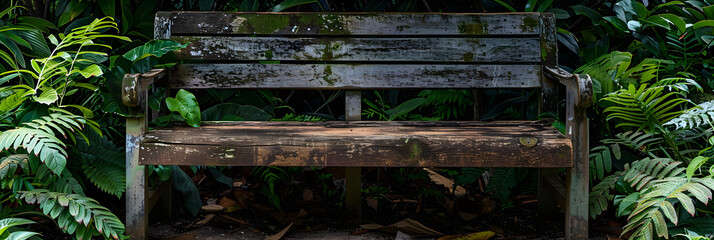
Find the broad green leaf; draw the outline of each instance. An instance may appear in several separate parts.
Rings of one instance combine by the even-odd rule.
[[[1,235],[8,229],[12,227],[23,225],[32,224],[37,223],[35,222],[27,219],[19,218],[3,218],[5,219],[0,219],[0,235]]]
[[[642,21],[653,25],[656,26],[663,28],[667,30],[670,30],[670,25],[668,21],[664,18],[661,16],[657,15],[653,15]]]
[[[658,15],[666,19],[670,22],[676,27],[680,34],[685,32],[686,30],[686,22],[680,17],[676,15],[667,13]]]
[[[598,12],[590,8],[583,5],[573,5],[575,6],[570,6],[571,10],[572,8],[576,14],[576,15],[580,15],[588,17],[591,21],[593,25],[598,25],[602,17]]]
[[[708,158],[709,157],[699,156],[698,156],[693,159],[690,162],[686,170],[686,172],[687,180],[690,181],[697,170],[699,170],[702,165],[707,162]]]
[[[156,57],[160,57],[169,52],[170,51],[174,51],[183,48],[187,46],[187,44],[181,44],[177,42],[169,40],[152,40],[141,46],[137,47],[129,51],[122,56],[127,59],[133,62],[137,62],[137,61],[151,56]]]
[[[172,111],[179,112],[180,115],[185,118],[188,124],[195,127],[199,127],[201,120],[201,114],[199,106],[195,96],[191,93],[182,89],[176,94],[176,98],[170,97],[166,98],[166,103],[169,110]]]
[[[14,41],[7,37],[3,35],[0,35],[0,45],[4,46],[11,51],[13,55],[15,60],[18,64],[19,65],[24,68],[26,66],[26,62],[20,49]]]
[[[607,17],[603,17],[603,19],[609,22],[619,30],[623,32],[629,32],[629,30],[627,24],[627,23],[616,17],[610,16],[605,16]]]
[[[242,12],[254,12],[258,11],[259,6],[260,2],[259,0],[243,0],[240,5],[238,10]]]
[[[98,2],[100,3],[98,4],[103,14],[107,16],[110,16],[114,18],[116,17],[116,4],[115,0],[103,0]]]
[[[93,64],[83,69],[76,68],[72,70],[72,73],[79,73],[85,78],[87,78],[95,76],[101,76],[103,73],[102,69],[97,65],[95,64]]]
[[[701,20],[703,21],[699,21],[693,24],[693,28],[696,29],[704,27],[714,27],[714,20]]]
[[[12,73],[14,74],[10,74],[1,78],[0,79],[0,85],[1,85],[6,82],[12,79],[21,75],[21,73]]]
[[[23,16],[16,18],[18,19],[18,23],[19,25],[30,26],[35,28],[44,33],[49,33],[50,31],[48,30],[53,29],[57,30],[58,29],[53,23],[41,18],[34,17],[28,16]]]
[[[639,192],[635,192],[631,194],[630,194],[624,198],[623,198],[619,204],[617,212],[617,216],[624,216],[629,215],[636,206],[640,198],[640,196]]]
[[[28,239],[34,236],[39,235],[39,233],[27,231],[18,231],[10,234],[6,240],[23,240]]]
[[[45,86],[41,88],[41,92],[39,96],[34,96],[33,99],[39,103],[49,105],[53,103],[59,99],[57,91],[53,88],[51,87]]]
[[[240,112],[238,116],[240,118],[247,121],[265,121],[271,119],[272,117],[270,114],[261,109],[254,106],[248,105],[241,105],[239,109]]]
[[[61,10],[62,14],[59,19],[58,22],[57,26],[62,26],[72,21],[73,20],[83,12],[89,5],[89,4],[82,2],[78,0],[71,0],[65,9]]]
[[[707,18],[710,19],[714,19],[714,5],[712,5],[710,6],[702,7],[702,11]]]
[[[538,0],[528,0],[528,1],[525,6],[524,12],[533,12],[536,6],[536,1]]]
[[[536,11],[539,12],[544,12],[551,7],[553,0],[545,0],[540,3]],[[557,16],[556,17],[557,19]]]
[[[492,0],[495,2],[504,7],[510,11],[512,12],[516,12],[518,11],[507,3],[504,2],[500,0]]]
[[[423,105],[427,100],[426,98],[414,98],[403,103],[394,108],[385,111],[385,113],[389,116],[388,120],[391,121],[402,116]]]
[[[286,0],[276,5],[268,11],[271,12],[281,12],[289,8],[301,5],[313,3],[317,3],[319,1],[315,0]]]
[[[180,192],[181,194],[187,209],[195,216],[198,212],[203,204],[200,198],[198,190],[196,186],[188,175],[180,168],[176,166],[172,166],[172,180],[173,188]]]
[[[84,117],[90,119],[94,118],[93,117],[93,111],[83,106],[79,105],[75,105],[69,104],[71,105],[65,105],[62,107],[70,107],[75,108],[81,111]]]
[[[570,14],[565,10],[558,8],[551,8],[547,11],[550,12],[554,13],[555,17],[560,20],[570,18]]]

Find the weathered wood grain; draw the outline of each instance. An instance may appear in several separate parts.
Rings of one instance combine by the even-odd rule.
[[[251,35],[255,34],[306,35],[454,35],[536,35],[540,34],[540,13],[489,14],[477,13],[461,13],[457,14],[437,13],[422,14],[386,13],[242,13],[220,12],[171,12],[172,25],[171,30],[171,35],[193,35],[197,34],[216,35]]]
[[[140,152],[140,140],[147,128],[146,116],[140,113],[139,115],[126,118],[126,157],[125,161],[126,167],[125,175],[127,180],[126,199],[126,235],[130,236],[134,239],[142,240],[146,238],[146,231],[148,227],[148,211],[147,207],[148,181],[146,167],[139,164]],[[147,86],[142,86],[139,74],[129,74],[123,79],[132,78],[132,82],[138,83],[136,94],[136,99],[148,99],[147,91],[142,90]],[[137,109],[143,112],[147,112],[148,108],[144,101],[138,101]]]
[[[178,36],[171,39],[183,43],[189,43],[187,47],[176,52],[177,58],[183,60],[236,61],[262,61],[266,60],[279,61],[354,61],[361,62],[372,61],[417,62],[500,62],[541,63],[540,39],[536,38],[303,38],[265,37],[196,36]]]
[[[440,65],[418,64],[383,65],[365,64],[257,64],[185,64],[177,65],[172,77],[171,87],[189,89],[218,88],[254,88],[297,89],[380,89],[419,88],[533,88],[540,87],[541,65]]]
[[[541,41],[541,45],[540,49],[542,58],[542,64],[547,65],[556,66],[558,63],[557,59],[558,55],[557,44],[557,28],[556,21],[555,17],[553,13],[542,13],[540,20],[541,20],[541,35],[540,33]]]
[[[526,123],[501,124],[446,122],[382,122],[351,122],[341,123],[319,122],[293,123],[238,122],[208,125],[198,128],[182,127],[159,128],[146,133],[143,139],[140,157],[141,164],[174,165],[260,166],[350,166],[373,167],[571,167],[572,148],[570,141],[551,127],[545,125]]]

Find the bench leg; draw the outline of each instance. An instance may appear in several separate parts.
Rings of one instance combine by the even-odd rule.
[[[584,109],[574,109],[573,104],[568,104],[567,119],[567,123],[566,130],[573,143],[573,167],[568,170],[566,179],[567,200],[565,212],[566,217],[565,224],[565,237],[570,240],[581,239],[588,239],[588,233],[589,170],[589,162],[588,155],[589,151],[588,128],[588,121],[585,116]],[[569,90],[568,95],[572,94]]]
[[[558,169],[548,168],[539,168],[538,171],[538,216],[542,219],[554,219],[554,217],[558,211],[558,206],[556,197],[557,193],[553,187],[548,180],[549,177],[557,177]]]
[[[346,171],[345,206],[347,219],[349,219],[350,225],[358,225],[361,221],[361,167],[347,167]],[[345,91],[345,120],[350,121],[357,121],[361,120],[361,91],[356,90]]]
[[[148,225],[148,213],[145,208],[147,193],[147,189],[146,168],[138,164],[139,158],[139,139],[145,130],[145,126],[144,117],[138,118],[127,118],[126,123],[127,130],[126,141],[126,177],[127,181],[126,202],[126,235],[132,236],[132,239],[138,239],[142,240],[146,238],[146,232]]]
[[[351,225],[358,225],[361,221],[361,167],[347,167],[346,170],[346,181],[345,198],[346,216]]]

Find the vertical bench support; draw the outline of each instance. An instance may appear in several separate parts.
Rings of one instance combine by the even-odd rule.
[[[127,235],[132,236],[132,239],[144,239],[148,225],[148,216],[151,206],[148,205],[148,189],[147,168],[139,163],[140,158],[139,153],[141,137],[146,133],[148,125],[147,118],[149,111],[147,102],[148,96],[148,86],[152,84],[157,79],[163,78],[167,73],[166,69],[154,69],[147,73],[141,74],[128,74],[124,76],[122,83],[122,101],[125,106],[129,107],[132,116],[126,118],[126,177],[127,181],[126,202],[126,223]],[[170,202],[170,192],[156,190],[157,193],[163,193],[169,197]],[[164,211],[170,210],[170,205],[169,208],[163,208]],[[166,198],[167,196],[157,196]]]
[[[126,118],[126,177],[127,181],[126,202],[126,223],[127,235],[132,236],[133,239],[145,239],[145,235],[148,225],[148,212],[146,208],[148,183],[146,176],[146,168],[139,164],[139,144],[141,136],[146,132],[145,105],[140,104],[140,94],[146,94],[141,85],[140,76],[136,74],[124,76],[122,86],[122,97],[125,105],[138,106],[141,111],[134,116]]]
[[[560,198],[559,193],[551,183],[550,179],[557,180],[558,172],[558,168],[538,168],[538,214],[541,219],[554,219],[558,211],[558,203],[563,204],[563,202],[559,202],[559,200],[565,197],[564,194]],[[558,95],[556,83],[552,80],[542,76],[541,100],[540,98],[539,107],[540,113],[552,112],[557,114],[558,110]]]
[[[346,167],[346,180],[345,199],[346,215],[350,222],[356,225],[361,221],[361,167]],[[361,120],[361,91],[357,90],[348,90],[345,94],[345,121],[357,121]]]
[[[544,71],[546,76],[559,82],[565,86],[566,92],[566,136],[571,139],[573,146],[573,167],[569,169],[567,173],[565,221],[565,238],[571,240],[588,238],[588,211],[589,189],[589,164],[588,153],[589,149],[588,120],[585,115],[586,109],[592,104],[592,82],[589,76],[585,75],[580,76],[571,74],[564,70],[557,67],[545,66]]]

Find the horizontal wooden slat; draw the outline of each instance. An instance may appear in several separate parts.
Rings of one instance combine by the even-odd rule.
[[[260,165],[283,166],[352,166],[375,167],[571,167],[572,147],[570,141],[552,127],[540,124],[522,123],[501,124],[445,122],[356,122],[310,122],[304,123],[266,122],[239,122],[208,125],[199,128],[187,127],[160,128],[148,132],[141,141],[140,164],[178,165],[256,166]]]
[[[408,88],[531,88],[540,87],[541,65],[422,65],[418,64],[410,65],[405,64],[399,65],[343,64],[255,64],[185,64],[177,65],[173,74],[171,86],[175,88],[195,89],[212,88],[280,88],[303,89],[380,89],[389,88],[393,89]]]
[[[169,18],[173,23],[171,27],[171,36],[200,34],[217,35],[225,35],[238,34],[242,35],[261,34],[302,35],[536,35],[540,34],[540,13],[494,14],[462,13],[458,14],[445,14],[441,13],[427,14],[364,13],[242,13],[220,12],[172,12]],[[164,15],[159,14],[158,22],[168,22]]]
[[[215,36],[179,36],[171,39],[183,43],[189,43],[188,47],[176,52],[177,59],[200,60],[208,60],[251,61],[265,60],[294,61],[298,60],[321,61],[394,61],[427,62],[526,62],[538,63],[541,61],[540,44],[540,38],[292,38],[270,37],[237,37]]]

